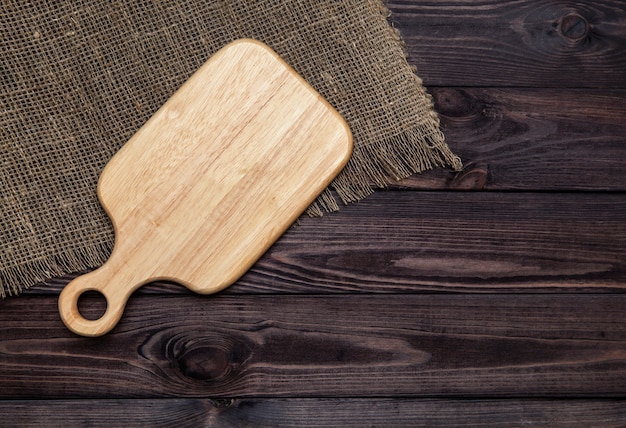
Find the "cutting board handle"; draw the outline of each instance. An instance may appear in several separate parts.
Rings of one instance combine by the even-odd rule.
[[[117,275],[120,271],[111,268],[112,263],[108,262],[98,269],[76,278],[66,285],[60,295],[58,302],[59,310],[62,320],[68,329],[79,335],[94,337],[102,335],[110,331],[120,320],[130,294],[143,284],[138,284],[128,287],[119,287],[119,281],[123,275]],[[89,291],[95,291],[103,295],[106,300],[106,311],[101,318],[94,320],[87,319],[79,312],[78,301],[81,295]],[[112,284],[118,285],[115,288],[108,286]]]

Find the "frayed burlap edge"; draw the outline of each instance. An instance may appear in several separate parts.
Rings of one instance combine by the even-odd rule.
[[[10,296],[16,296],[25,290],[36,284],[44,282],[54,277],[63,275],[69,272],[77,272],[89,268],[97,268],[107,261],[112,251],[112,247],[108,242],[104,242],[99,245],[70,249],[58,254],[10,268],[0,272],[0,297],[3,299]]]
[[[437,127],[433,127],[431,134],[424,135],[424,129],[408,131],[398,136],[381,141],[374,145],[361,148],[355,148],[350,160],[344,169],[332,183],[330,187],[336,191],[341,201],[345,204],[361,200],[372,194],[375,188],[381,189],[387,187],[389,177],[397,181],[404,179],[414,174],[426,171],[436,167],[451,167],[456,171],[462,170],[462,163],[459,157],[453,154],[445,143],[443,134]],[[309,216],[322,216],[324,212],[333,212],[339,210],[339,205],[329,189],[326,189],[306,211]]]

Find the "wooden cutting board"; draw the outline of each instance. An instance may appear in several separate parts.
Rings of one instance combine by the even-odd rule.
[[[142,285],[157,280],[173,280],[195,292],[205,294],[217,292],[230,285],[251,267],[255,262],[296,219],[341,170],[351,154],[352,140],[348,126],[335,110],[267,46],[253,40],[239,40],[225,47],[204,64],[121,149],[104,169],[98,184],[99,199],[114,224],[116,239],[110,259],[100,268],[69,282],[59,297],[59,309],[63,322],[75,333],[87,336],[99,336],[111,330],[120,319],[129,296]],[[77,309],[78,298],[88,290],[95,290],[106,297],[107,310],[98,320],[86,320]]]

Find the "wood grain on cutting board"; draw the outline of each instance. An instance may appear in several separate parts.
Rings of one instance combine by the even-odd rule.
[[[66,324],[74,332],[85,335],[99,335],[108,331],[116,324],[131,293],[145,283],[157,280],[175,281],[196,292],[206,294],[222,290],[242,275],[318,196],[347,162],[352,149],[351,132],[342,117],[283,61],[267,47],[256,41],[240,40],[222,49],[195,73],[129,141],[106,166],[99,181],[98,191],[101,202],[111,218],[116,232],[115,247],[109,260],[99,269],[76,279],[65,288],[59,300],[59,308]],[[87,290],[97,290],[105,296],[108,306],[103,318],[89,321],[81,316],[77,304],[79,296]]]

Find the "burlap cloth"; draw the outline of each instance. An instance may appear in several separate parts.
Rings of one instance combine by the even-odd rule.
[[[384,186],[386,176],[400,179],[437,165],[460,168],[460,162],[446,146],[431,100],[406,58],[399,35],[387,22],[388,12],[381,0],[194,0],[190,1],[142,0],[50,1],[34,2],[3,1],[0,17],[0,242],[0,295],[15,295],[31,285],[52,277],[101,265],[109,256],[114,238],[111,223],[97,201],[96,186],[100,172],[111,157],[209,56],[227,43],[242,37],[259,39],[273,48],[322,94],[345,117],[353,132],[355,148],[349,164],[327,191],[309,209],[310,215],[338,209],[334,194],[346,203],[366,197],[376,187]]]

